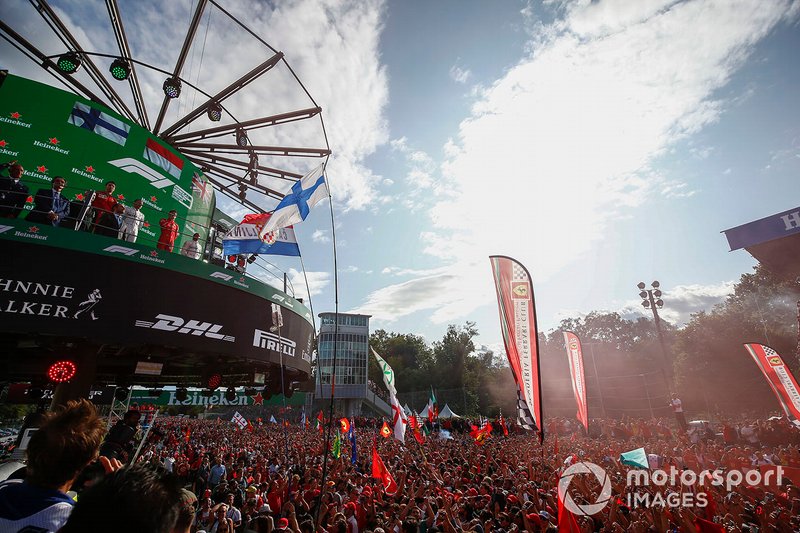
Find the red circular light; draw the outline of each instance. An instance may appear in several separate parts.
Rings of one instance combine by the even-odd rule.
[[[54,383],[62,383],[71,380],[76,374],[77,368],[74,362],[67,360],[59,361],[50,366],[47,373],[49,380]]]
[[[215,389],[219,387],[221,383],[222,379],[222,378],[220,374],[211,374],[213,375],[209,376],[207,384],[208,384],[209,389]]]

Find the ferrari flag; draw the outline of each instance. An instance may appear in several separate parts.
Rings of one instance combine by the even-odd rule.
[[[788,418],[795,425],[800,427],[800,387],[791,372],[778,353],[768,346],[756,343],[752,343],[744,345],[764,375]]]
[[[588,409],[586,395],[586,384],[584,376],[584,369],[581,344],[579,338],[573,332],[565,331],[564,336],[573,388],[578,409],[576,417],[583,425],[588,433]]]
[[[518,421],[521,426],[531,428],[533,423],[539,431],[540,444],[544,439],[541,386],[536,317],[531,278],[526,268],[515,260],[505,256],[490,256],[498,301],[501,327],[507,355],[518,390]]]

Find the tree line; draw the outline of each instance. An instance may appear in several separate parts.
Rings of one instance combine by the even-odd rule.
[[[798,327],[797,306],[800,299],[800,284],[792,280],[782,279],[761,266],[742,276],[727,299],[710,310],[694,314],[681,328],[662,320],[663,351],[652,318],[643,317],[631,321],[614,312],[593,311],[585,316],[563,319],[557,328],[538,334],[545,416],[574,416],[575,406],[562,331],[576,332],[582,342],[590,417],[661,416],[669,414],[667,403],[673,390],[681,397],[689,413],[698,416],[761,414],[776,411],[779,407],[766,381],[742,344],[749,342],[759,342],[775,348],[798,376]],[[376,330],[370,336],[370,345],[385,358],[395,371],[399,400],[413,402],[412,409],[420,409],[432,386],[436,391],[440,409],[447,402],[458,414],[495,416],[500,412],[509,417],[516,414],[516,388],[504,353],[495,353],[474,343],[478,332],[475,323],[467,321],[464,325],[449,325],[442,339],[429,344],[419,335]],[[383,388],[381,375],[374,358],[370,357],[369,378]]]

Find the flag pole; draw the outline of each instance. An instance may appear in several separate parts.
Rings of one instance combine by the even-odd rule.
[[[330,180],[328,175],[326,166],[328,158],[327,156],[323,167],[326,177],[326,181],[330,210],[334,271],[334,298],[335,310],[334,339],[331,379],[331,387],[328,425],[324,442],[323,464],[322,477],[322,485],[320,497],[320,503],[326,491],[326,484],[328,469],[328,455],[330,448],[330,441],[333,422],[337,355],[339,322],[338,324],[339,307],[338,286],[338,273],[336,239],[334,213],[330,191]],[[315,524],[317,523],[319,511],[319,505],[317,505],[315,516]]]

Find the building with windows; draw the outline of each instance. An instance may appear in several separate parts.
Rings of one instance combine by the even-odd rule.
[[[335,313],[321,313],[316,373],[316,400],[327,406],[331,396],[331,382],[334,371],[334,356],[336,365],[334,391],[336,412],[340,415],[349,416],[377,414],[388,415],[391,411],[388,403],[374,393],[369,386],[368,378],[369,338],[369,315],[339,313],[337,322]]]

